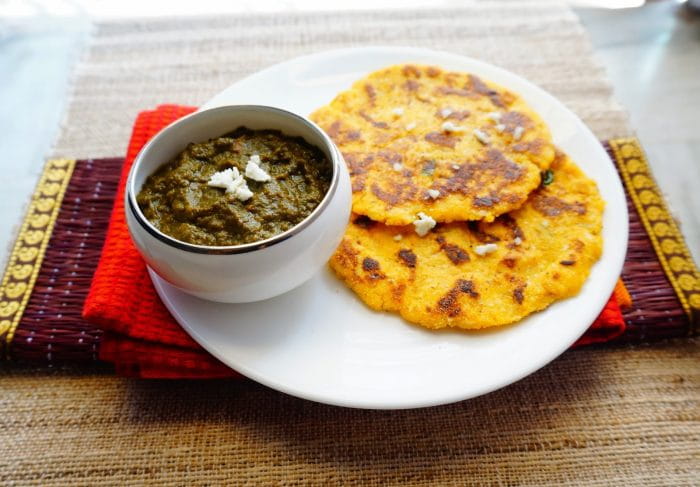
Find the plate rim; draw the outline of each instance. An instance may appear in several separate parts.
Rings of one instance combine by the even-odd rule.
[[[366,409],[407,409],[436,406],[473,398],[505,387],[541,369],[567,350],[582,336],[606,304],[607,298],[601,300],[600,306],[588,306],[585,318],[579,321],[584,324],[570,333],[571,341],[566,345],[550,347],[528,366],[499,381],[498,385],[490,384],[464,392],[457,392],[437,398],[390,403],[384,400],[375,403],[367,399],[356,400],[328,396],[310,391],[296,389],[257,372],[242,364],[231,364],[231,358],[224,355],[182,317],[178,309],[173,303],[167,287],[171,287],[149,268],[149,275],[160,298],[176,320],[189,335],[206,350],[222,362],[250,379],[284,393],[312,401],[339,406]],[[199,108],[206,109],[222,105],[215,100],[234,90],[238,84],[250,81],[271,71],[307,61],[364,52],[375,53],[390,51],[409,56],[416,55],[443,57],[451,57],[455,62],[471,64],[487,70],[498,71],[537,92],[547,100],[549,104],[565,111],[576,123],[576,137],[586,135],[597,142],[595,150],[603,154],[615,175],[614,188],[623,203],[617,210],[625,221],[629,221],[623,185],[611,159],[598,139],[579,117],[562,102],[545,90],[529,80],[499,66],[482,60],[450,52],[410,46],[364,46],[325,50],[296,57],[269,66],[231,84]],[[607,251],[616,251],[613,255],[614,272],[610,275],[620,276],[627,251],[629,227],[625,225],[617,240],[618,246]],[[617,281],[617,277],[607,282],[596,283],[609,291],[600,295],[611,295]],[[606,201],[606,212],[611,206],[610,201]],[[435,64],[440,65],[440,60],[436,59]],[[577,299],[578,294],[568,299]]]

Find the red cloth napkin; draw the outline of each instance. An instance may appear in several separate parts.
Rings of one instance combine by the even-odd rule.
[[[100,359],[114,363],[117,373],[124,376],[151,378],[210,378],[235,377],[239,375],[206,352],[183,331],[160,301],[150,280],[144,263],[131,241],[126,225],[124,213],[124,187],[129,170],[138,152],[145,143],[165,126],[185,115],[193,112],[196,108],[176,105],[162,105],[153,110],[143,111],[138,116],[134,125],[102,253],[83,310],[84,319],[100,326],[106,332],[100,347]],[[608,341],[620,335],[626,327],[619,307],[631,305],[629,295],[620,280],[615,292],[595,322],[575,346]]]

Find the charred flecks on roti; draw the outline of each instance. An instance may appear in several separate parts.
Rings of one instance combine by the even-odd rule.
[[[361,133],[359,130],[348,128],[344,128],[342,122],[338,121],[334,121],[326,130],[328,134],[333,140],[337,144],[341,145],[345,143],[350,142],[357,141],[361,139]]]
[[[528,194],[541,185],[541,171],[546,170],[555,156],[550,133],[541,119],[523,100],[497,85],[473,75],[447,71],[434,67],[411,64],[394,66],[372,73],[335,98],[329,105],[314,112],[311,118],[331,135],[343,154],[358,153],[373,154],[378,162],[382,151],[389,151],[396,162],[365,165],[359,172],[350,161],[353,186],[353,211],[390,225],[409,225],[420,211],[439,222],[478,220],[489,221],[522,205]],[[421,169],[425,160],[434,161],[435,170],[428,173]],[[439,198],[425,197],[434,192],[439,190]]]
[[[368,273],[370,279],[384,279],[385,275],[380,271],[380,265],[378,261],[370,257],[366,257],[363,259],[362,266],[363,270]]]
[[[554,196],[550,196],[542,192],[538,192],[531,197],[533,207],[540,213],[549,217],[554,217],[559,216],[563,213],[570,212],[580,215],[584,215],[586,212],[586,205],[578,201],[571,202],[567,202]]]
[[[414,268],[416,267],[417,260],[417,256],[409,249],[401,249],[398,253],[399,258],[407,267]]]
[[[446,314],[450,317],[457,317],[462,311],[462,310],[459,304],[459,297],[461,294],[465,294],[472,298],[479,298],[479,293],[475,291],[473,282],[471,280],[459,279],[446,295],[441,298],[437,303],[437,308],[439,312]]]
[[[524,299],[524,294],[525,286],[523,285],[518,287],[513,290],[513,297],[516,303],[521,304],[523,303]]]
[[[451,262],[456,265],[459,265],[470,260],[469,254],[462,248],[457,245],[447,242],[444,236],[438,236],[436,240],[440,247],[440,248],[446,255]]]
[[[457,143],[460,139],[459,137],[447,134],[447,133],[441,131],[439,132],[431,132],[425,135],[425,140],[433,144],[454,149]]]
[[[382,129],[387,129],[389,128],[389,124],[385,122],[379,121],[378,121],[374,119],[363,111],[361,111],[363,110],[359,111],[360,116],[366,121],[368,122],[374,127]]]
[[[375,88],[370,84],[368,83],[369,84],[365,84],[364,89],[366,93],[369,100],[370,105],[374,106],[375,105],[377,96]]]
[[[533,197],[525,202],[522,207],[497,218],[492,222],[470,222],[439,223],[426,237],[417,236],[412,225],[400,227],[377,223],[367,227],[355,224],[349,225],[344,241],[363,256],[369,256],[378,263],[383,279],[369,279],[366,270],[349,256],[344,244],[329,264],[335,273],[373,309],[397,312],[408,321],[429,328],[457,327],[467,329],[476,329],[512,323],[559,300],[577,294],[602,250],[602,217],[604,204],[594,182],[588,178],[566,157],[554,171],[556,183],[537,190],[536,196],[557,209],[558,215],[551,217],[541,213],[542,202]],[[460,280],[472,282],[471,287],[465,288],[479,294],[478,299],[454,286]],[[585,202],[585,211],[581,211],[575,202]],[[411,261],[415,255],[416,266],[412,267],[406,264]],[[441,166],[438,162],[435,171],[439,173]]]

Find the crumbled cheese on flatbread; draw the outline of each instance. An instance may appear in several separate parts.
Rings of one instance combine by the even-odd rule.
[[[446,132],[462,132],[466,129],[457,125],[450,121],[447,121],[442,124],[442,130]]]
[[[490,138],[489,135],[482,131],[476,128],[473,132],[478,141],[487,146],[490,142]]]
[[[498,246],[494,243],[489,243],[487,244],[479,245],[474,248],[475,253],[480,256],[483,256],[493,252],[497,250]]]
[[[418,212],[417,217],[418,217],[413,223],[416,232],[421,238],[428,234],[430,230],[436,226],[436,221],[431,217],[422,212]]]

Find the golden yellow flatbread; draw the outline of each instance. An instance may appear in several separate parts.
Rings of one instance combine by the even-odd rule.
[[[421,211],[440,222],[471,220],[493,221],[497,216],[520,207],[540,182],[540,172],[550,166],[555,153],[549,130],[537,114],[519,97],[501,87],[470,74],[449,72],[434,67],[399,65],[380,70],[359,81],[311,116],[333,139],[343,153],[352,177],[354,212],[391,225],[410,224]]]
[[[574,163],[560,152],[552,164],[553,182],[534,191],[522,208],[501,216],[491,223],[480,222],[439,224],[424,237],[419,237],[412,226],[389,226],[355,215],[339,248],[330,261],[331,268],[372,309],[397,312],[408,321],[430,328],[454,327],[476,329],[512,323],[561,299],[577,294],[602,251],[602,219],[604,204],[594,182],[586,177]]]

